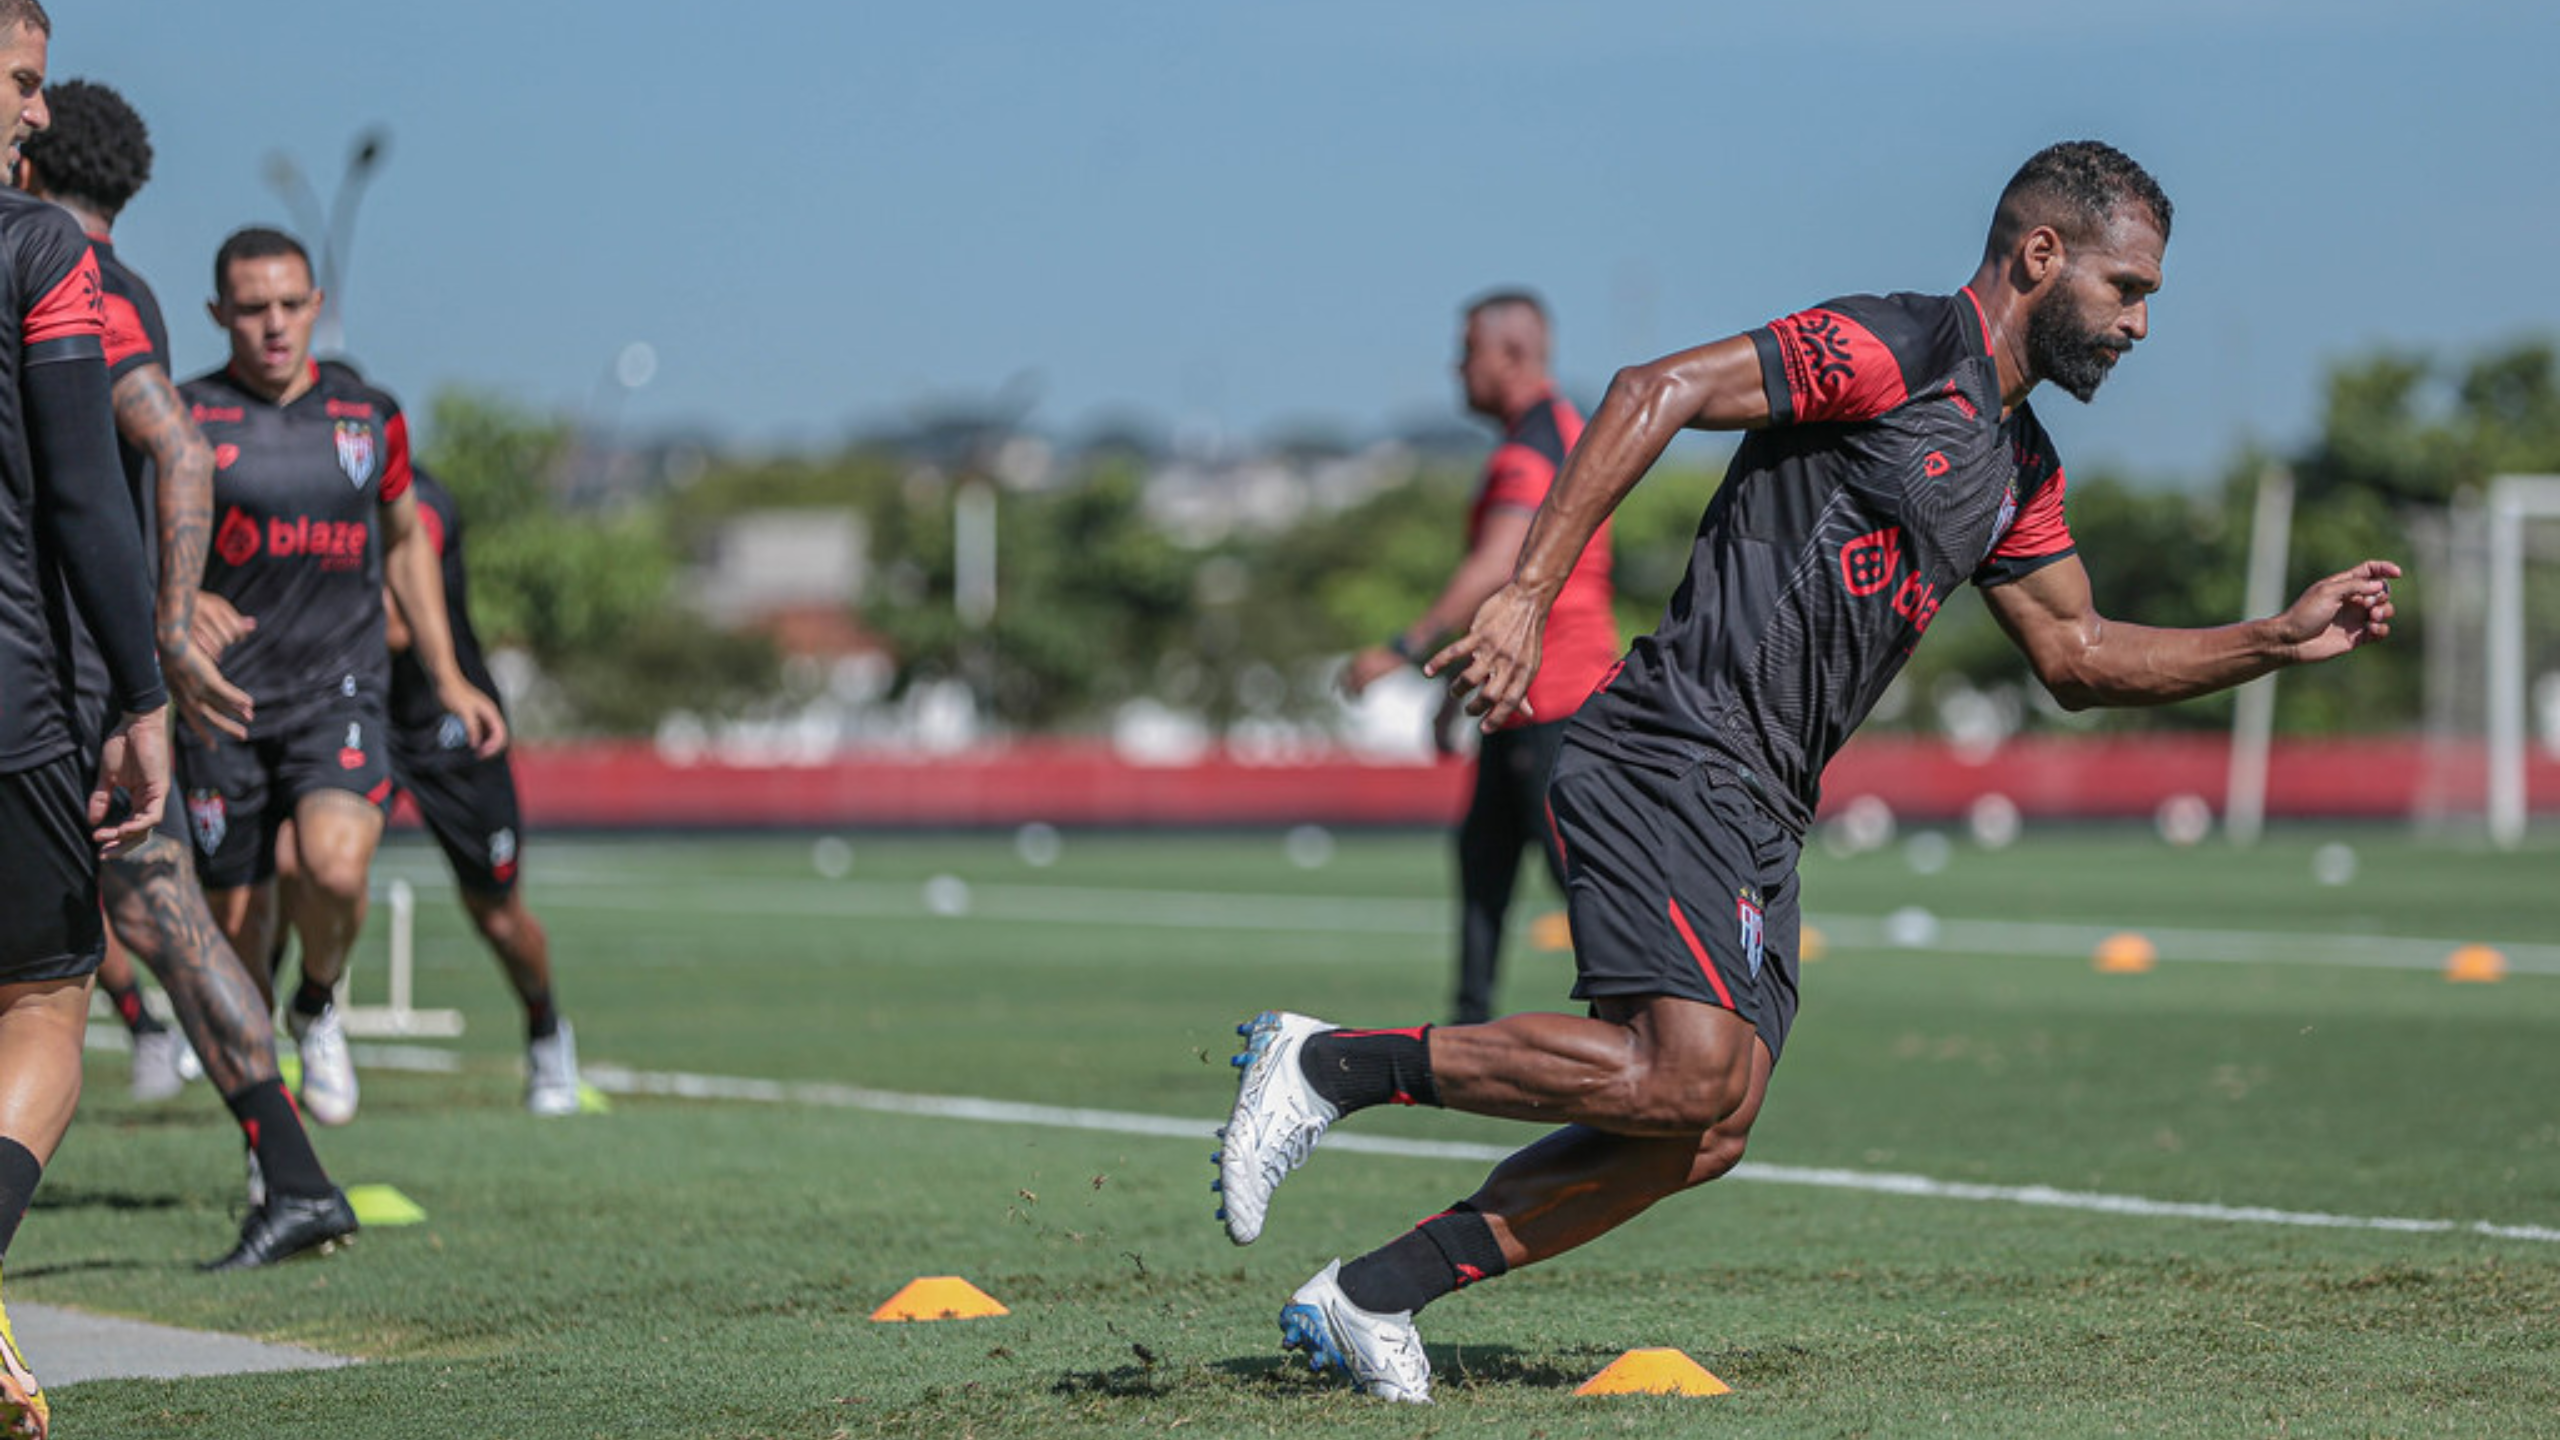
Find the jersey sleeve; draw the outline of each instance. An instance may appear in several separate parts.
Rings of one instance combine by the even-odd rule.
[[[103,295],[103,349],[111,379],[119,380],[135,369],[156,359],[156,351],[139,309],[129,297],[109,291]]]
[[[1517,509],[1534,511],[1543,503],[1556,475],[1555,464],[1530,446],[1506,442],[1489,458],[1481,506],[1486,509]]]
[[[1989,587],[2012,582],[2076,552],[2076,546],[2067,523],[2065,507],[2066,477],[2058,467],[2020,505],[1975,577],[1976,586]]]
[[[387,416],[384,425],[384,442],[387,452],[379,495],[379,503],[389,504],[410,491],[413,475],[409,435],[404,413],[386,396],[384,400]]]
[[[1900,356],[1870,320],[1882,322],[1884,315],[1864,316],[1854,301],[1834,301],[1781,318],[1749,333],[1761,361],[1763,383],[1775,424],[1858,421],[1878,415],[1901,405],[1909,393]]]
[[[21,341],[28,364],[103,356],[107,329],[100,272],[94,253],[67,214],[57,213],[27,227],[25,241],[16,248],[18,293],[32,298],[21,319]]]

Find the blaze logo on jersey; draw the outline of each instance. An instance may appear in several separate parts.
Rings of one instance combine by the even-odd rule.
[[[1746,887],[1738,892],[1736,907],[1738,935],[1751,975],[1756,977],[1763,965],[1765,930],[1762,906],[1754,890]]]
[[[1841,565],[1844,584],[1851,595],[1861,597],[1875,595],[1889,584],[1899,567],[1902,537],[1899,527],[1888,527],[1851,540],[1841,551]]]
[[[209,856],[216,852],[227,834],[227,807],[222,793],[212,790],[194,790],[187,793],[186,804],[192,833],[201,852]]]
[[[375,436],[372,426],[357,421],[341,420],[334,427],[336,452],[342,469],[354,485],[360,487],[373,478],[376,456]]]
[[[236,506],[227,512],[213,541],[213,550],[225,563],[235,567],[244,565],[258,554],[260,546],[259,526]]]
[[[362,746],[361,724],[357,722],[349,722],[344,744],[338,757],[342,770],[352,771],[361,768],[366,761]]]

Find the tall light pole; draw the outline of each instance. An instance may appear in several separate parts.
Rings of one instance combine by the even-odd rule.
[[[314,336],[315,353],[340,356],[345,350],[343,290],[352,250],[355,212],[363,190],[386,156],[391,138],[387,127],[375,126],[361,133],[351,147],[343,175],[325,207],[301,167],[286,152],[271,152],[265,163],[265,179],[294,213],[296,223],[317,249],[317,282],[325,298]]]

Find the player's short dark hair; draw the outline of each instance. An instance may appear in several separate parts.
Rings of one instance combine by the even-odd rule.
[[[2136,162],[2104,142],[2086,140],[2057,143],[2033,155],[2003,188],[1986,243],[1986,256],[2005,255],[2032,229],[2040,225],[2051,225],[2069,246],[2089,244],[2104,234],[2118,209],[2130,203],[2147,207],[2165,243],[2170,231],[2174,207],[2155,179]]]
[[[33,169],[37,185],[48,196],[91,209],[112,220],[149,180],[154,155],[145,123],[122,96],[107,85],[75,78],[45,88],[52,123],[23,142],[20,153]]]
[[[1549,315],[1545,304],[1535,292],[1525,288],[1505,288],[1483,293],[1469,302],[1463,311],[1464,317],[1471,320],[1480,314],[1497,309],[1525,308],[1531,311],[1542,324],[1548,323]]]
[[[284,231],[264,226],[249,226],[236,231],[223,242],[214,260],[215,294],[218,300],[228,298],[227,285],[231,266],[238,261],[292,256],[301,260],[307,272],[312,270],[309,253],[302,243]]]
[[[50,18],[39,0],[0,0],[0,29],[13,28],[24,24],[49,38],[54,31]]]

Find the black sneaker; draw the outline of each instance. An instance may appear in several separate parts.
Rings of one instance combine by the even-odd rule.
[[[324,1196],[271,1195],[244,1220],[238,1244],[230,1253],[201,1267],[207,1271],[226,1271],[274,1264],[306,1253],[327,1254],[352,1237],[359,1228],[355,1214],[341,1191],[333,1188]]]

